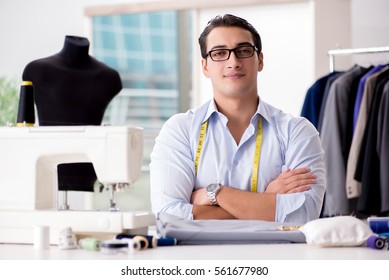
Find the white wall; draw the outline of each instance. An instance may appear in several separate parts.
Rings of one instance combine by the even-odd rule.
[[[351,8],[352,38],[352,47],[357,48],[389,46],[389,0],[353,0]],[[352,62],[363,64],[380,63],[384,62],[389,63],[389,53],[384,54],[364,56],[355,56]]]
[[[389,46],[389,0],[352,0],[352,41],[353,47]]]
[[[258,84],[259,94],[263,100],[285,111],[298,115],[300,112],[307,86],[314,78],[314,41],[313,39],[314,25],[312,21],[313,6],[308,2],[295,3],[278,5],[260,5],[249,7],[241,7],[210,9],[201,12],[199,16],[199,21],[203,28],[207,22],[217,14],[225,14],[230,13],[247,19],[257,30],[261,36],[263,48],[264,60],[264,68],[258,75]],[[210,81],[203,76],[199,67],[200,85],[200,104],[212,97]],[[199,53],[194,56],[200,57]]]
[[[86,19],[84,15],[84,8],[90,6],[114,4],[122,4],[123,0],[33,0],[29,1],[21,0],[0,0],[0,32],[2,39],[0,45],[0,77],[4,76],[18,80],[21,80],[22,71],[27,63],[33,60],[51,55],[59,51],[62,47],[65,35],[87,36]],[[263,8],[255,15],[247,16],[250,21],[257,22],[260,17],[275,24],[270,28],[265,29],[261,32],[264,42],[265,60],[265,68],[263,74],[259,79],[267,79],[281,74],[280,78],[261,89],[266,100],[285,110],[296,114],[300,111],[303,93],[317,77],[312,74],[305,75],[307,69],[311,67],[310,53],[303,51],[310,49],[311,42],[304,41],[304,36],[298,37],[298,41],[288,41],[281,47],[272,44],[273,36],[284,36],[283,28],[291,29],[307,19],[308,7],[307,3],[293,4],[295,14],[289,13],[283,8],[283,4]],[[351,0],[351,29],[352,45],[343,47],[363,47],[389,45],[389,0]],[[285,59],[281,56],[272,57],[268,49],[279,48],[280,55],[290,55],[285,64],[290,70],[286,73],[279,72],[279,68],[273,67]],[[285,74],[296,75],[294,90],[298,92],[299,98],[293,98],[296,92],[288,92],[289,86],[282,85],[283,78]],[[300,47],[300,52],[288,53],[288,49],[297,43]],[[295,30],[294,32],[302,34],[309,31],[312,26],[306,26],[304,30]],[[212,15],[229,10],[216,9]],[[280,17],[271,18],[274,10]],[[303,69],[304,76],[297,75]],[[127,0],[127,2],[138,2],[138,0]],[[340,11],[334,10],[334,15]],[[236,10],[232,12],[240,12]]]
[[[61,50],[64,42],[65,35],[69,35],[86,36],[87,32],[86,23],[86,19],[84,15],[84,8],[90,6],[120,3],[124,1],[96,0],[0,0],[0,33],[2,37],[0,45],[0,77],[5,76],[16,79],[20,79],[24,68],[28,62],[54,54]]]

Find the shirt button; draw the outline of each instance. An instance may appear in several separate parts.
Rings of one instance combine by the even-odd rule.
[[[237,166],[239,162],[236,160],[234,160],[233,163],[234,166]]]

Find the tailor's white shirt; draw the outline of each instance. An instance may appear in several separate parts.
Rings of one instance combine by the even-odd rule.
[[[263,129],[261,150],[258,175],[258,192],[264,192],[268,184],[273,180],[287,167],[294,169],[301,167],[308,167],[317,177],[317,184],[311,186],[310,190],[305,192],[292,194],[276,194],[276,221],[302,223],[319,218],[325,190],[325,173],[324,152],[321,145],[318,132],[310,122],[304,118],[291,116],[260,100],[257,111],[252,118],[238,146],[227,127],[227,118],[217,110],[212,99],[197,109],[174,115],[163,126],[158,137],[151,155],[150,171],[151,197],[152,209],[154,213],[164,212],[188,219],[193,219],[192,209],[194,205],[190,204],[190,196],[194,190],[205,187],[212,183],[216,183],[244,190],[251,190],[251,181],[259,116],[263,117]],[[208,119],[208,126],[199,162],[198,173],[196,177],[194,162],[202,123]]]

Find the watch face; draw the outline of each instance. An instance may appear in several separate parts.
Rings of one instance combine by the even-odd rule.
[[[208,192],[215,192],[219,187],[219,185],[217,184],[211,184],[209,185],[208,185],[206,189],[207,189]]]

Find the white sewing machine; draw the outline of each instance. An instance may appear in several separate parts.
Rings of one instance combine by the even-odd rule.
[[[0,243],[33,243],[33,226],[41,225],[50,226],[50,244],[58,244],[59,231],[66,227],[71,227],[76,234],[98,236],[112,236],[121,232],[128,232],[146,235],[148,226],[155,224],[155,218],[153,214],[147,211],[134,212],[83,210],[59,210],[58,197],[57,165],[63,163],[88,162],[92,163],[99,181],[105,186],[111,186],[113,190],[133,183],[139,178],[143,155],[143,129],[132,127],[98,126],[44,126],[40,127],[0,127]]]

